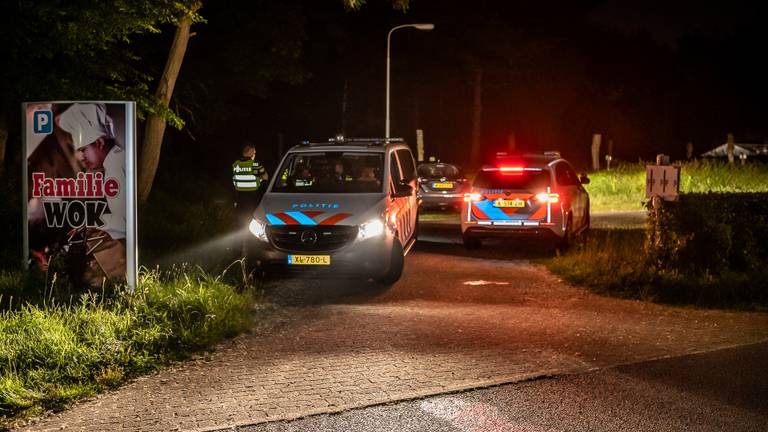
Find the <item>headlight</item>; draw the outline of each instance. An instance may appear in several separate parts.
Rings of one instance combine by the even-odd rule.
[[[384,223],[378,219],[374,219],[360,225],[359,230],[358,239],[365,239],[378,236],[384,234]]]
[[[266,225],[256,219],[252,219],[248,227],[250,232],[258,239],[264,241],[268,241],[266,233]]]

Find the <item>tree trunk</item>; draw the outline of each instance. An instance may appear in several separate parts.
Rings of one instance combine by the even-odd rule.
[[[471,146],[470,159],[472,166],[479,166],[480,162],[481,134],[482,110],[483,82],[483,71],[481,66],[475,64],[473,68],[473,80],[472,78],[473,94],[472,123],[471,140]]]
[[[4,176],[4,171],[5,157],[7,144],[9,133],[5,119],[0,114],[0,177]]]
[[[146,121],[144,132],[144,138],[139,157],[138,171],[139,175],[138,184],[138,198],[140,202],[145,202],[151,191],[159,161],[163,137],[166,126],[166,121],[161,115],[149,115]],[[168,107],[185,54],[190,36],[190,29],[192,21],[191,17],[187,15],[179,21],[165,67],[159,82],[155,95],[164,106]],[[193,11],[197,11],[201,6],[199,2],[193,7]]]

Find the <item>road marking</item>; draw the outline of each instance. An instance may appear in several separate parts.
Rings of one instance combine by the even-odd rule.
[[[481,280],[478,280],[474,281],[466,281],[462,284],[467,285],[473,286],[492,285],[509,285],[509,282],[489,281]]]
[[[423,401],[419,404],[421,410],[450,423],[463,432],[535,432],[535,429],[525,425],[514,425],[508,422],[496,407],[486,403],[465,401],[457,397],[446,397]]]

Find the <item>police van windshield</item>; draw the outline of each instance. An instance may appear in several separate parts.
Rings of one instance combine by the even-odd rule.
[[[277,172],[277,178],[270,192],[282,193],[375,193],[383,191],[382,183],[384,154],[369,152],[300,152],[289,154],[280,168]]]
[[[550,171],[546,170],[542,170],[538,171],[528,170],[517,172],[507,172],[496,170],[481,170],[477,175],[473,183],[473,188],[486,189],[530,190],[535,191],[545,191],[550,184]]]
[[[460,178],[460,170],[455,165],[439,163],[434,164],[421,164],[418,168],[418,175],[423,178],[435,178],[458,179]]]

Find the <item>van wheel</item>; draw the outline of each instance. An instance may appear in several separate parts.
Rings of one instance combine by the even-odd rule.
[[[479,249],[480,248],[482,244],[481,239],[467,235],[463,235],[462,237],[463,243],[465,248],[469,250]]]
[[[417,210],[417,215],[415,224],[414,228],[414,232],[412,237],[416,242],[418,241],[419,231],[419,222],[420,212],[421,211]]]
[[[390,265],[388,271],[382,276],[375,279],[378,283],[389,286],[397,282],[401,277],[404,265],[404,250],[399,240],[394,240],[391,255]]]

